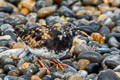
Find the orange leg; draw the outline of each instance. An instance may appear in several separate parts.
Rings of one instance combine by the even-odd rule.
[[[63,64],[59,62],[57,62],[54,58],[51,63],[55,64],[56,65],[56,69],[58,69],[59,66],[61,70],[64,70],[64,67],[68,66],[66,65],[68,64]]]
[[[41,65],[41,66],[47,70],[47,74],[50,74],[50,70],[48,70],[48,69],[43,63],[40,59],[39,57],[38,60]]]

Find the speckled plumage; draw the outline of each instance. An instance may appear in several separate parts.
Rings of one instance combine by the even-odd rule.
[[[53,26],[40,26],[29,29],[24,26],[19,26],[15,28],[16,33],[26,44],[30,46],[30,48],[34,48],[38,49],[44,47],[45,47],[49,50],[53,50],[57,53],[62,52],[60,51],[65,51],[66,49],[70,49],[72,45],[73,36],[72,29],[70,26],[71,25],[62,25],[64,26],[60,28]]]

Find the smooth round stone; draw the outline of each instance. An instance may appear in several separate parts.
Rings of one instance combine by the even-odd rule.
[[[113,69],[115,70],[113,71],[120,72],[120,65],[119,65]]]
[[[79,26],[80,30],[84,31],[89,34],[94,33],[92,32],[97,32],[98,30],[93,26],[89,26],[91,25],[87,26]],[[96,27],[97,27],[97,26],[96,25]]]
[[[78,61],[78,65],[80,70],[84,70],[89,63],[90,65],[90,61],[86,59],[81,59]]]
[[[53,6],[49,7],[44,7],[40,9],[39,9],[38,13],[38,17],[42,18],[50,15],[56,12],[56,6]]]
[[[26,18],[28,22],[36,22],[37,18],[37,14],[35,13],[32,13],[28,14]]]
[[[53,80],[57,77],[53,74],[49,75],[46,75],[46,76],[41,79],[43,80]]]
[[[67,72],[71,72],[76,73],[78,71],[76,69],[68,65],[66,65],[68,66],[64,68],[64,73]]]
[[[53,25],[57,23],[58,23],[62,24],[63,22],[64,21],[60,18],[56,16],[49,16],[49,18],[48,16],[46,20],[48,24]]]
[[[108,41],[109,46],[112,47],[116,47],[116,48],[120,47],[120,43],[118,41],[115,37],[110,37],[110,39]]]
[[[0,64],[1,62],[2,66],[9,64],[14,65],[15,63],[12,58],[10,58],[7,56],[2,56],[0,59]]]
[[[4,66],[4,70],[7,72],[12,70],[16,70],[17,68],[13,65],[8,64]]]
[[[97,5],[102,1],[98,0],[95,0],[94,2],[91,0],[83,0],[83,4],[90,5]]]
[[[6,47],[1,47],[0,49],[0,53],[7,50],[9,49]]]
[[[38,70],[40,71],[35,74],[38,75],[41,79],[44,75],[45,77],[45,75],[47,71],[46,69],[42,68],[41,68]]]
[[[85,51],[90,51],[90,48],[85,44],[80,44],[76,45],[73,49],[73,52],[72,53],[76,54],[80,54],[80,52]]]
[[[104,20],[103,23],[104,26],[109,26],[107,27],[112,28],[113,27],[115,23],[113,22],[111,18],[108,18]]]
[[[19,74],[21,74],[19,70],[12,70],[8,72],[8,75],[12,76],[16,76],[17,77],[21,75]]]
[[[27,74],[32,73],[33,74],[37,72],[38,70],[38,68],[33,64],[31,64],[23,70],[23,74]]]
[[[5,74],[0,74],[0,79],[4,80],[4,77],[7,75]]]
[[[81,75],[73,75],[69,77],[68,80],[86,80],[80,76]]]
[[[86,80],[94,80],[98,75],[94,73],[90,74],[86,77]]]
[[[24,78],[12,76],[6,76],[5,75],[4,80],[26,80]]]
[[[78,56],[78,60],[82,59],[86,59],[90,61],[90,62],[94,62],[99,63],[102,61],[102,55],[97,52],[91,51],[85,51],[81,52]]]
[[[71,66],[76,69],[79,69],[78,65],[76,61],[75,61],[73,62],[72,62]]]
[[[85,69],[88,73],[95,73],[99,72],[99,64],[97,63],[90,63],[92,64],[88,64]]]
[[[13,32],[14,30],[12,25],[8,24],[4,24],[0,26],[0,31],[3,32],[9,31]]]
[[[109,70],[103,70],[98,76],[98,80],[120,80],[120,79],[115,73],[113,70],[107,69]]]
[[[100,47],[101,46],[98,42],[94,41],[89,41],[88,46],[92,49],[94,50],[95,49]]]
[[[112,32],[119,33],[120,33],[120,27],[118,25],[116,28],[115,26],[112,30]]]
[[[17,35],[11,31],[7,31],[2,34],[11,36],[12,40],[17,41]]]
[[[70,9],[65,6],[61,6],[59,10],[58,11],[59,13],[65,16],[70,17],[74,15],[74,12]]]
[[[106,26],[102,26],[104,27],[101,27],[100,32],[99,30],[100,34],[102,34],[103,36],[107,36],[110,32],[110,29]]]
[[[21,1],[19,0],[6,0],[7,2],[15,4],[15,5],[19,3]]]
[[[116,66],[120,64],[120,56],[118,55],[111,55],[109,56],[108,56],[103,60],[102,65],[104,69],[109,68],[109,67],[113,68],[118,67]],[[106,63],[107,61],[107,65]]]
[[[32,76],[32,74],[30,72],[29,74],[25,74],[19,77],[26,79],[24,80],[30,80]]]
[[[119,7],[120,5],[120,0],[114,0],[110,2],[112,6],[117,7]]]
[[[120,33],[111,33],[105,38],[108,39],[107,41],[112,37],[113,37],[113,41],[114,41],[114,37],[119,43],[120,41]],[[112,43],[113,43],[113,42],[112,41]]]
[[[97,48],[95,51],[102,54],[106,53],[110,53],[111,51],[111,49],[109,48]]]
[[[14,15],[7,17],[4,19],[4,22],[10,24],[14,26],[21,24],[25,24],[26,22],[26,18],[24,16],[20,15],[15,15],[13,16]]]
[[[86,78],[88,74],[88,72],[84,70],[79,70],[77,74],[79,74],[81,77]]]
[[[13,12],[13,7],[9,6],[3,6],[5,7],[1,6],[0,6],[0,12],[4,12],[11,13]]]

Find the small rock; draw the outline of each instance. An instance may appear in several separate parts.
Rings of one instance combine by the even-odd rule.
[[[67,79],[70,80],[86,80],[79,75],[72,75],[72,76]]]
[[[4,12],[11,13],[13,12],[13,7],[11,6],[0,6],[0,12]]]
[[[104,37],[99,33],[92,33],[91,36],[93,39],[94,40],[102,44],[105,42],[105,37]]]
[[[4,74],[4,70],[2,69],[0,69],[0,74]]]
[[[90,63],[92,64],[88,64],[85,68],[85,70],[89,73],[95,73],[99,72],[99,64],[97,63]]]
[[[94,80],[98,75],[94,73],[90,74],[86,77],[86,80]]]
[[[81,52],[78,56],[78,60],[82,59],[86,59],[90,61],[91,62],[95,62],[100,63],[102,59],[102,55],[96,52],[92,51],[85,51]]]
[[[106,26],[102,26],[104,27],[101,27],[100,31],[99,31],[102,36],[106,36],[110,33],[110,29]]]
[[[14,30],[12,25],[8,24],[4,24],[0,26],[0,31],[3,32],[9,31],[13,32]]]
[[[5,75],[4,80],[26,80],[20,77],[10,76],[6,76]]]
[[[95,0],[94,2],[91,0],[83,0],[83,4],[90,5],[98,5],[100,2],[100,0]]]
[[[38,24],[42,25],[46,25],[46,20],[44,19],[39,19]]]
[[[104,61],[103,59],[102,65],[104,69],[108,68],[112,68],[113,69],[119,65],[120,64],[119,60],[120,62],[120,56],[118,55],[111,55],[106,57],[105,57]]]
[[[84,70],[89,63],[90,65],[90,61],[85,59],[81,59],[78,61],[78,65],[80,70]]]
[[[37,14],[35,13],[32,13],[28,14],[28,16],[26,18],[28,22],[36,22],[37,18]]]
[[[22,0],[18,5],[19,10],[20,9],[24,7],[25,8],[30,9],[28,10],[32,11],[34,4],[35,6],[35,1],[33,0]]]
[[[38,75],[41,79],[44,75],[45,77],[46,71],[47,73],[46,69],[40,68],[40,71],[35,74]]]
[[[70,17],[74,15],[74,12],[70,9],[65,6],[61,6],[59,10],[58,11],[59,13],[67,17]]]
[[[63,20],[56,16],[49,16],[49,18],[48,16],[46,20],[48,24],[53,25],[57,23],[58,23],[62,24],[63,22]]]
[[[39,76],[35,75],[34,74],[31,78],[31,80],[41,80]]]
[[[40,9],[39,9],[38,13],[38,17],[40,17],[40,18],[48,16],[56,12],[56,7],[54,6],[50,6],[52,7],[44,7]]]
[[[115,37],[110,37],[110,40],[109,38],[108,43],[110,47],[114,47],[118,48],[120,45],[120,44]]]
[[[88,74],[88,72],[84,70],[79,70],[77,74],[79,74],[81,77],[86,78]]]
[[[98,80],[119,80],[120,79],[115,73],[113,70],[107,69],[109,70],[103,70],[98,76]]]
[[[112,30],[112,32],[119,33],[120,33],[120,27],[118,25],[116,28],[115,26]]]
[[[24,48],[25,50],[26,46],[26,45],[20,42],[18,42],[14,44],[10,47],[14,49],[17,48]]]

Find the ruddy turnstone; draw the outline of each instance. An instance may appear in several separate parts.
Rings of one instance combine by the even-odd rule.
[[[66,55],[66,51],[69,51],[70,47],[71,49],[73,37],[76,34],[74,33],[73,33],[75,29],[75,26],[69,23],[67,23],[65,24],[61,27],[49,26],[50,25],[45,26],[41,26],[30,28],[31,29],[24,27],[26,26],[17,26],[15,29],[15,33],[30,47],[28,47],[31,53],[35,54],[36,55],[41,58],[44,58],[49,59],[53,61],[54,58],[54,62],[56,65],[57,68],[58,66],[62,69],[64,69],[64,68],[60,66],[64,66],[66,65],[55,61],[55,59],[58,59]],[[39,59],[39,61],[43,66],[44,67],[47,69],[44,65],[43,65],[41,61]],[[49,74],[50,72],[51,71],[47,70],[48,72]]]

